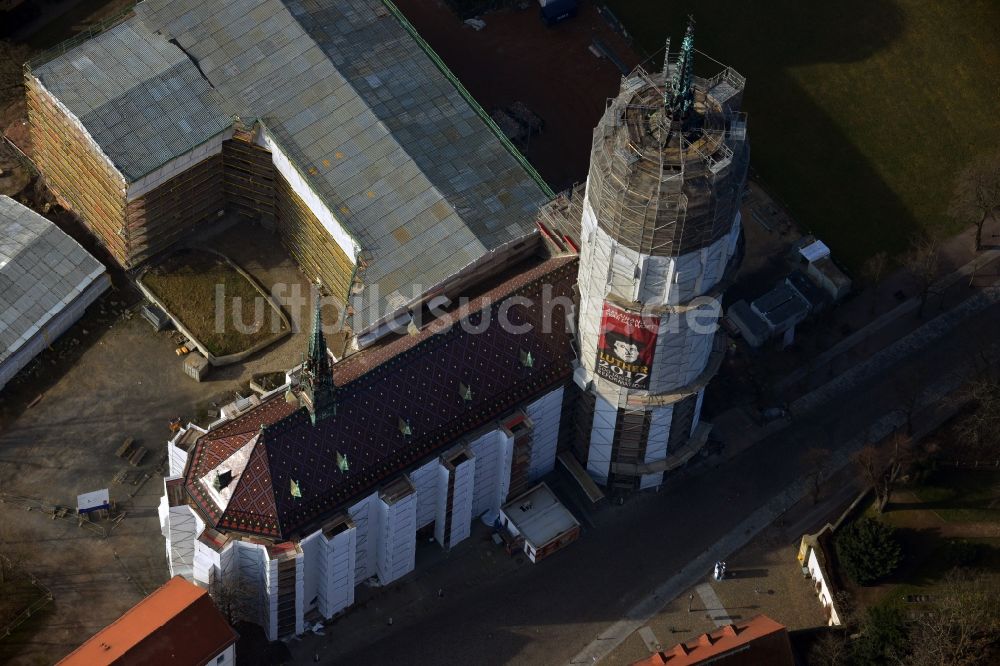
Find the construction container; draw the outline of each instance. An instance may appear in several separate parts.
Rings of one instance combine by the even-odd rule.
[[[208,375],[210,367],[209,362],[204,356],[197,352],[189,353],[183,362],[185,374],[200,382]]]

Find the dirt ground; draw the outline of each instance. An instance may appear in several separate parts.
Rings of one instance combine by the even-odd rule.
[[[792,245],[802,237],[790,215],[755,181],[748,180],[741,208],[742,226],[746,244],[746,252],[734,283],[725,293],[726,305],[741,299],[751,301],[771,289],[776,281],[788,274],[792,268],[789,258]]]
[[[462,23],[442,0],[397,0],[397,6],[487,112],[520,101],[542,118],[546,127],[540,135],[532,137],[524,153],[549,185],[557,191],[586,179],[593,130],[605,108],[607,99],[617,94],[621,76],[619,69],[607,58],[599,59],[587,50],[595,37],[607,45],[629,69],[639,63],[639,57],[622,37],[613,31],[598,12],[594,3],[583,0],[578,17],[547,29],[540,19],[536,2],[524,10],[511,9],[483,14],[486,28],[478,32]]]
[[[6,500],[0,507],[7,540],[32,552],[27,568],[55,594],[52,608],[24,631],[0,644],[0,663],[51,663],[114,619],[165,580],[168,575],[156,509],[162,490],[162,473],[169,420],[207,415],[245,389],[252,373],[286,369],[298,363],[306,346],[306,336],[297,324],[312,312],[309,302],[287,310],[295,328],[292,335],[243,363],[216,369],[200,384],[182,374],[181,359],[174,353],[176,332],[155,333],[139,316],[126,317],[137,298],[109,290],[62,339],[69,347],[49,349],[39,357],[34,376],[10,384],[0,394],[0,486]],[[227,254],[269,290],[276,283],[296,285],[308,296],[308,282],[271,233],[263,229],[235,227],[210,240],[210,246]],[[75,506],[78,494],[107,487],[125,518],[106,539],[77,525],[75,517],[59,520],[39,509],[25,510],[25,506]],[[140,468],[132,467],[114,454],[126,436],[150,451]],[[114,481],[123,471],[129,475],[121,482]]]

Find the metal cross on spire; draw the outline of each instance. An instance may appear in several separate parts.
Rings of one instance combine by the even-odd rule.
[[[694,35],[694,17],[689,14],[687,27],[666,96],[665,103],[670,114],[675,121],[685,119],[693,105]]]

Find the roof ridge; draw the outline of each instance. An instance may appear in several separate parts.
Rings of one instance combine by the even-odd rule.
[[[447,331],[433,333],[385,361],[363,372],[339,387],[344,392],[348,391],[361,380],[380,370],[390,371],[400,358],[420,350],[426,352],[429,348],[432,340],[436,339],[442,344],[452,335],[457,335],[456,330],[463,319],[475,314],[500,306],[505,299],[531,290],[546,277],[562,269],[579,258],[574,255],[568,255],[564,257],[554,257],[528,269],[530,271],[539,271],[535,277],[521,285],[515,286],[508,290],[493,294],[489,291],[485,292],[441,317],[433,321],[439,321],[447,317],[453,317]],[[345,358],[334,366],[340,365],[342,370],[366,359],[365,351]],[[472,306],[488,298],[490,303],[484,303],[473,311]],[[547,270],[542,270],[550,260],[556,264]]]
[[[168,586],[184,588],[188,587],[176,581],[182,581],[197,590],[194,596],[183,605],[168,621],[189,608],[200,599],[207,594],[207,590],[188,582],[181,576],[177,575],[172,577],[125,611],[114,620],[85,641],[59,662],[62,663],[70,660],[73,655],[85,650],[95,637],[106,632],[117,625],[123,624],[141,607],[145,604],[152,603],[155,596],[165,590]],[[165,626],[167,622],[161,622],[146,634],[137,636],[129,633],[128,638],[134,639],[122,651],[123,655],[140,644],[146,638],[154,632]]]
[[[273,482],[274,477],[270,454],[267,447],[266,427],[262,427],[256,442],[248,457],[247,464],[236,485],[224,510],[221,511],[219,517],[215,522],[216,527],[228,517],[235,523],[241,522],[232,515],[233,511],[244,512],[243,508],[232,508],[236,500],[254,502],[253,494],[262,495],[265,502],[269,499],[272,507],[274,507],[273,514],[274,526],[265,525],[256,529],[263,529],[273,532],[279,537],[283,534],[279,515],[277,509],[277,499],[275,495]],[[259,480],[256,475],[248,475],[247,470],[255,463],[260,464],[262,456],[268,477],[267,483],[260,482],[260,489],[246,487],[253,482]]]

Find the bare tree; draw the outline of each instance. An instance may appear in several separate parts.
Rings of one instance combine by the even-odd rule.
[[[991,663],[991,648],[1000,629],[1000,580],[995,574],[954,570],[945,576],[940,594],[935,595],[933,612],[919,617],[911,632],[912,654],[910,663],[916,666],[969,666]]]
[[[981,377],[972,381],[964,391],[964,395],[973,405],[972,411],[962,416],[956,423],[956,432],[963,447],[977,452],[990,453],[996,452],[1000,436],[1000,388],[1000,384],[990,378]]]
[[[972,161],[957,177],[952,201],[949,207],[949,215],[960,222],[973,225],[976,229],[975,242],[976,251],[981,250],[983,227],[989,218],[1000,205],[1000,149],[991,153],[983,155]]]
[[[846,635],[842,630],[829,628],[813,643],[809,651],[808,662],[811,666],[847,666],[850,662],[851,655],[850,650],[850,644]]]
[[[979,318],[974,328],[970,332],[970,340],[966,346],[971,368],[971,376],[978,381],[996,382],[1000,380],[1000,375],[996,362],[997,353],[1000,348],[1000,321],[995,321],[991,318]]]
[[[915,239],[904,259],[905,264],[909,272],[917,284],[920,303],[918,317],[923,318],[926,304],[938,274],[940,265],[940,238],[935,234],[925,233]]]
[[[237,569],[227,575],[218,574],[214,569],[208,590],[216,606],[232,626],[242,620],[257,621],[255,616],[257,588],[245,579],[241,572]]]
[[[874,314],[876,307],[878,295],[878,289],[885,276],[886,271],[888,267],[888,256],[886,252],[880,251],[867,259],[862,267],[862,275],[865,280],[870,286],[872,293],[870,313]]]
[[[906,367],[898,373],[897,381],[893,384],[893,390],[899,406],[898,410],[904,417],[907,436],[914,436],[914,420],[923,405],[923,399],[927,391],[928,376],[926,371],[917,366],[911,365]]]
[[[865,483],[871,487],[875,494],[875,506],[877,513],[881,514],[887,505],[893,489],[898,481],[905,463],[909,456],[912,440],[908,436],[895,432],[885,443],[869,444],[855,454],[854,459],[857,467]]]
[[[858,605],[851,593],[846,590],[838,590],[834,592],[834,597],[833,601],[836,608],[842,625],[849,627],[856,625],[859,612]]]
[[[811,497],[814,505],[818,503],[820,495],[822,482],[825,478],[827,469],[829,465],[830,452],[827,448],[813,447],[806,450],[801,457],[801,462],[804,476],[808,480]]]

